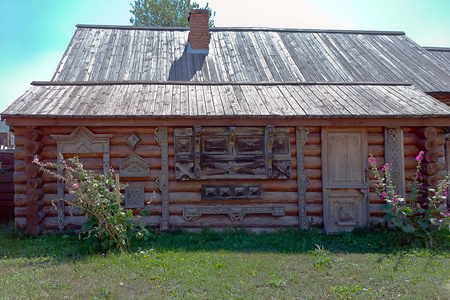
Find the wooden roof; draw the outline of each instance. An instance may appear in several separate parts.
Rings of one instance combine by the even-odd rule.
[[[341,117],[364,118],[407,117],[415,118],[438,117],[450,117],[450,107],[427,95],[414,86],[406,84],[372,83],[319,83],[315,82],[303,83],[231,83],[197,82],[70,82],[35,82],[28,91],[2,113],[2,117],[18,117],[121,118],[133,117],[156,118],[178,117],[195,118],[209,117],[258,118],[270,117],[297,118],[328,118]]]
[[[186,49],[189,28],[162,28],[123,26],[97,26],[79,25],[51,81],[65,82],[80,81],[194,81],[217,82],[350,82],[411,82],[425,92],[450,92],[450,71],[437,61],[435,56],[406,37],[403,32],[318,30],[273,29],[263,28],[212,28],[209,55],[187,54]]]
[[[450,48],[438,47],[426,47],[424,48],[433,54],[437,59],[437,60],[447,68],[448,73],[450,73]]]

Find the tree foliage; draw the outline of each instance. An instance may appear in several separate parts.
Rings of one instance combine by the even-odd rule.
[[[131,5],[133,9],[129,11],[135,16],[131,17],[130,21],[133,26],[157,26],[180,27],[189,27],[188,17],[189,13],[192,9],[207,9],[209,12],[209,26],[214,28],[214,21],[212,18],[216,13],[209,7],[207,2],[206,7],[200,8],[198,3],[194,2],[191,3],[191,0],[136,0]]]

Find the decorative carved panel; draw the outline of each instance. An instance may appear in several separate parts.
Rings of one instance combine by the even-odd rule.
[[[175,176],[177,180],[202,179],[241,178],[277,178],[282,179],[291,177],[289,128],[276,128],[272,125],[264,127],[202,127],[197,125],[192,128],[178,128],[174,130],[175,140]]]
[[[297,176],[298,194],[299,216],[299,223],[300,229],[306,230],[309,226],[306,213],[306,192],[308,185],[308,177],[305,170],[304,165],[304,145],[306,144],[309,131],[306,127],[296,127],[296,142],[297,164]]]
[[[385,163],[392,162],[391,170],[392,168],[391,175],[392,182],[396,188],[395,192],[400,195],[405,196],[405,174],[404,159],[403,132],[402,128],[399,127],[395,128],[385,128]]]
[[[156,140],[161,148],[161,171],[156,183],[159,188],[161,192],[162,198],[161,208],[162,210],[162,214],[160,222],[160,230],[164,231],[169,229],[169,174],[168,151],[168,132],[167,127],[157,127],[154,134]]]
[[[144,190],[144,186],[130,186],[125,188],[125,208],[144,208],[145,203],[144,201],[145,197]]]
[[[201,200],[213,200],[236,199],[262,199],[263,194],[263,190],[262,185],[202,185]]]
[[[134,150],[137,148],[142,141],[142,139],[134,132],[130,134],[126,139],[127,144]]]
[[[72,154],[89,153],[103,153],[103,167],[105,174],[109,170],[110,164],[110,138],[114,135],[110,134],[95,134],[85,127],[77,127],[70,135],[51,135],[57,142],[57,163],[60,164],[64,153],[68,153]],[[58,227],[61,232],[64,228],[64,183],[59,179],[57,184],[58,194],[58,201],[57,205],[58,215]],[[62,175],[62,169],[58,168],[58,174]]]
[[[122,177],[149,177],[150,165],[146,160],[139,156],[135,154],[132,154],[120,162],[119,169],[119,175]]]
[[[284,207],[280,206],[276,207],[254,206],[231,206],[227,207],[215,206],[200,206],[196,207],[187,207],[183,208],[183,218],[186,220],[195,220],[204,215],[213,215],[224,214],[229,216],[233,220],[241,220],[248,214],[270,214],[274,216],[284,216],[285,212]]]

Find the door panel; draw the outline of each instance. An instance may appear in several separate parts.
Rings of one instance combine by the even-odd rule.
[[[327,232],[349,231],[358,226],[362,226],[367,222],[368,216],[368,212],[367,197],[368,187],[366,175],[367,163],[367,134],[365,128],[323,128],[322,135],[322,158],[323,202],[324,222]]]

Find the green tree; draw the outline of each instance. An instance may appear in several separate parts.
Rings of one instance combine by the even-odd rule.
[[[191,3],[191,0],[136,0],[131,5],[133,9],[129,11],[135,16],[131,17],[130,21],[133,26],[157,26],[180,27],[189,27],[188,17],[189,13],[192,9],[207,9],[209,12],[209,26],[214,28],[214,21],[212,18],[216,13],[209,7],[207,2],[206,7],[200,8],[198,3],[194,2]]]

